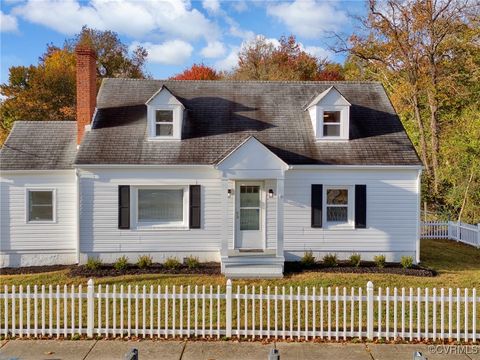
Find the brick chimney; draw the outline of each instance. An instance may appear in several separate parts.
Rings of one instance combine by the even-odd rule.
[[[77,145],[80,144],[84,135],[86,125],[90,125],[96,105],[96,55],[94,50],[88,46],[78,45],[75,50],[76,56],[76,110],[77,132]]]

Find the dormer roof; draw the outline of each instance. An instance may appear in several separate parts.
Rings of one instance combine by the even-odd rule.
[[[319,94],[306,106],[305,110],[307,110],[313,106],[319,105],[323,102],[327,102],[329,106],[330,105],[337,105],[350,106],[351,104],[335,86],[331,86]]]
[[[184,105],[174,93],[167,88],[167,86],[163,85],[162,85],[159,90],[154,93],[146,102],[145,105],[153,105],[153,104],[156,100],[162,103],[167,103],[171,105],[179,105],[183,107],[185,107]],[[161,100],[162,96],[166,100],[164,101]]]

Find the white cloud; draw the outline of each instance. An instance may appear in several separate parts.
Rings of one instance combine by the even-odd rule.
[[[215,42],[209,42],[206,47],[203,48],[200,53],[203,57],[208,58],[217,58],[222,56],[226,54],[226,49],[223,43],[218,41],[213,41]]]
[[[14,32],[18,30],[18,23],[16,17],[9,14],[5,14],[0,9],[0,31],[3,32]]]
[[[145,48],[148,52],[148,61],[150,62],[163,64],[168,65],[180,65],[186,62],[190,57],[192,55],[193,49],[192,45],[182,40],[170,40],[164,42],[160,44],[155,44],[148,42],[143,43],[135,42],[130,45],[131,50],[139,45]]]
[[[219,12],[220,8],[220,2],[217,0],[203,0],[202,3],[202,7],[209,12],[213,13],[214,14]]]
[[[227,71],[231,70],[236,66],[238,65],[238,54],[240,50],[240,47],[235,46],[231,46],[229,54],[223,59],[218,61],[214,64],[214,67],[218,70],[223,71]]]
[[[307,53],[318,58],[326,58],[330,59],[334,56],[333,52],[327,49],[325,49],[321,47],[313,46],[309,46],[303,47],[303,45],[302,44],[302,49]]]
[[[247,2],[244,0],[239,0],[241,1],[236,1],[232,2],[232,6],[234,10],[240,13],[241,13],[247,10],[248,9]]]
[[[276,3],[267,7],[268,14],[277,18],[287,26],[290,31],[296,35],[311,38],[317,37],[322,35],[328,31],[334,31],[339,29],[349,21],[345,12],[337,9],[329,2],[325,2],[314,0],[297,0],[291,3]]]
[[[166,0],[162,1],[150,0],[137,1],[133,0],[91,0],[88,4],[77,0],[44,0],[40,1],[28,0],[26,3],[15,7],[12,12],[31,22],[43,25],[64,34],[71,35],[79,31],[84,24],[102,30],[111,30],[137,38],[156,31],[164,35],[190,40],[203,37],[210,40],[218,36],[218,28],[200,12],[192,7],[189,1]]]

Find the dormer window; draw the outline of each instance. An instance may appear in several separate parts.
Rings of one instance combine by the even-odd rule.
[[[306,108],[309,112],[316,140],[319,141],[341,141],[349,139],[349,114],[350,104],[337,89],[332,86],[317,96]]]
[[[157,137],[162,136],[173,136],[173,129],[174,125],[173,116],[173,110],[156,110],[155,134]]]
[[[340,135],[341,119],[341,111],[323,111],[323,136],[334,137],[339,137]]]
[[[153,95],[146,103],[147,107],[148,135],[149,140],[180,140],[182,135],[182,131],[184,112],[185,108],[181,102],[163,85],[162,88]]]

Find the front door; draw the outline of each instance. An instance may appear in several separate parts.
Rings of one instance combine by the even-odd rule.
[[[263,182],[237,181],[236,186],[236,207],[235,211],[236,227],[236,248],[241,249],[264,249],[264,202],[264,197]]]

